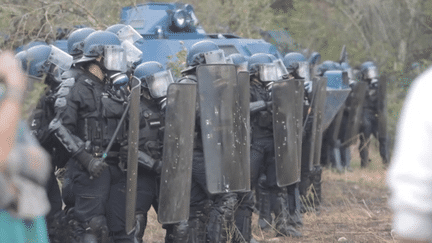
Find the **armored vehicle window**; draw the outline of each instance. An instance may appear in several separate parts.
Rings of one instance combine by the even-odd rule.
[[[227,56],[228,56],[235,53],[240,53],[236,48],[235,46],[231,45],[219,45],[219,48],[223,50],[226,57]]]

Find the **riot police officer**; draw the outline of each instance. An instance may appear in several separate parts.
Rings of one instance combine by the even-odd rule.
[[[214,111],[214,107],[220,107],[210,103],[215,101],[202,100],[211,98],[205,97],[201,94],[199,97],[199,110],[195,127],[195,133],[193,153],[192,174],[189,220],[181,222],[175,225],[168,225],[167,232],[166,242],[202,242],[206,241],[213,242],[225,242],[232,231],[234,223],[234,210],[237,200],[237,194],[230,191],[229,185],[222,190],[217,190],[211,194],[209,188],[218,187],[219,184],[209,179],[215,178],[219,179],[221,175],[215,170],[213,175],[209,175],[207,169],[211,166],[216,166],[221,173],[225,173],[215,161],[224,157],[212,159],[205,159],[207,152],[205,146],[207,135],[204,136],[203,131],[208,131],[211,139],[215,127],[212,127],[212,123],[207,122],[203,122],[204,116],[209,115],[202,112],[205,107],[212,107],[213,114],[219,114],[218,118],[215,118],[213,122],[217,122],[222,114]],[[205,82],[211,82],[212,77],[218,80],[213,83],[206,83],[210,86],[215,83],[219,86],[210,88],[208,92],[212,93],[214,89],[227,87],[233,83],[222,83],[226,81],[210,76],[200,77],[200,68],[207,70],[207,67],[211,69],[220,70],[218,66],[208,66],[201,64],[225,64],[226,61],[222,50],[214,43],[210,41],[200,41],[192,46],[187,55],[187,64],[188,68],[182,72],[184,76],[178,81],[181,83],[198,83],[201,88],[205,88]],[[236,78],[235,66],[225,65],[224,67],[230,70],[230,78]],[[222,161],[223,162],[231,163],[233,161]],[[230,145],[223,145],[228,148]]]
[[[55,97],[56,98],[55,105],[55,114],[60,114],[60,109],[62,109],[67,95],[70,89],[74,84],[74,78],[80,75],[81,69],[77,68],[73,65],[71,69],[61,74],[61,78],[62,82],[59,88],[56,92]],[[96,31],[91,28],[81,28],[71,32],[67,40],[68,53],[76,60],[80,59],[82,56],[82,43],[85,38],[92,33]],[[73,193],[72,182],[74,178],[74,171],[76,170],[72,169],[66,169],[63,175],[62,188],[62,198],[65,205],[65,211],[68,212],[74,205],[75,201],[75,197]],[[71,164],[75,163],[74,159],[69,161],[65,166],[66,168],[71,167]]]
[[[364,136],[360,136],[360,143],[359,148],[361,160],[361,167],[364,168],[369,164],[369,155],[368,151],[370,142],[371,135],[374,135],[379,141],[379,149],[382,160],[384,164],[387,164],[389,159],[388,150],[386,124],[386,108],[385,91],[386,85],[378,76],[378,71],[376,65],[372,62],[369,61],[364,63],[360,66],[360,70],[361,80],[362,80],[368,83],[363,109],[362,123],[360,129],[360,133]]]
[[[258,164],[262,168],[258,171],[262,172],[259,177],[257,184],[257,196],[259,200],[260,219],[260,225],[263,229],[272,222],[271,212],[270,209],[275,213],[275,228],[279,236],[284,235],[299,237],[302,234],[289,224],[289,210],[287,210],[288,200],[288,196],[287,187],[280,187],[277,182],[274,141],[273,121],[271,104],[272,100],[271,92],[274,82],[282,78],[277,75],[277,69],[270,54],[258,53],[250,57],[248,64],[250,74],[251,90],[251,107],[258,102],[267,104],[263,110],[256,110],[256,112],[251,111],[251,125],[252,131],[251,154],[251,165]],[[270,194],[277,195],[273,198],[274,202],[270,201]],[[291,189],[296,187],[295,183],[289,187]],[[289,193],[294,196],[294,190]]]
[[[238,230],[234,235],[234,242],[257,242],[252,236],[252,214],[255,206],[254,193],[252,189],[251,191],[247,192],[241,192],[237,193],[237,197],[238,203],[236,206],[235,215],[235,224]],[[238,53],[235,53],[228,56],[227,62],[236,65],[237,72],[248,72],[248,61],[245,56]],[[259,169],[260,169],[258,164],[251,164],[251,184],[252,186],[256,184]]]
[[[106,206],[110,189],[110,183],[119,174],[118,157],[121,142],[125,140],[127,135],[125,125],[118,123],[124,111],[124,94],[113,89],[115,78],[126,72],[125,50],[121,47],[121,43],[117,36],[109,32],[97,31],[89,35],[83,42],[83,56],[75,63],[81,71],[70,81],[74,82],[73,86],[68,86],[66,92],[67,94],[63,102],[59,102],[61,108],[58,117],[51,122],[50,129],[68,151],[70,155],[75,161],[71,166],[75,171],[75,177],[73,186],[75,198],[74,216],[77,241],[88,242],[108,242],[108,230],[106,214]],[[123,127],[117,135],[113,136],[117,126]],[[111,151],[104,151],[112,140],[112,145]]]
[[[58,183],[56,179],[55,172],[56,167],[61,169],[67,161],[67,157],[63,156],[64,149],[55,141],[48,131],[48,126],[50,122],[54,117],[54,95],[60,83],[59,77],[55,77],[54,70],[58,70],[65,71],[69,69],[72,64],[72,57],[54,46],[43,45],[39,45],[30,48],[17,54],[17,57],[22,61],[23,69],[28,71],[28,74],[31,78],[40,79],[45,75],[44,83],[49,86],[48,91],[42,95],[31,118],[31,130],[45,150],[50,154],[52,160],[53,170],[47,184],[47,191],[49,200],[52,208],[47,216],[48,233],[52,242],[59,242],[62,234],[60,231],[65,231],[65,229],[55,229],[61,217],[60,213],[62,208],[62,202]]]
[[[114,242],[142,242],[142,240],[147,222],[147,213],[152,205],[157,205],[157,180],[161,170],[162,148],[162,144],[163,136],[162,132],[163,124],[163,113],[165,108],[165,104],[168,85],[174,82],[170,71],[165,71],[162,65],[157,62],[152,61],[139,64],[134,71],[133,75],[141,81],[140,116],[139,137],[137,193],[136,216],[136,222],[135,234],[127,235],[125,231],[125,208],[126,176],[120,177],[120,180],[112,183],[109,200],[108,211],[110,226],[113,236]],[[120,151],[120,157],[123,163],[127,160],[127,147],[125,144]]]
[[[321,177],[322,169],[319,163],[321,159],[314,156],[321,150],[321,140],[322,134],[320,114],[322,113],[323,104],[325,97],[325,90],[322,89],[323,81],[314,77],[313,81],[310,73],[315,71],[312,66],[316,65],[320,58],[319,53],[314,52],[308,61],[302,53],[292,52],[285,55],[283,60],[286,67],[292,77],[305,80],[304,86],[305,90],[304,112],[303,123],[303,134],[301,166],[301,180],[298,185],[299,191],[292,196],[290,205],[294,205],[295,211],[290,213],[292,217],[290,218],[295,226],[303,226],[302,221],[299,215],[300,207],[299,203],[298,194],[303,198],[304,202],[310,203],[307,193],[308,188],[313,185],[313,195],[320,193],[321,187]],[[317,205],[319,200],[314,200]]]
[[[82,54],[82,41],[89,35],[96,31],[92,28],[87,27],[85,28],[77,29],[70,34],[67,40],[67,44],[68,52],[71,55],[76,59],[80,58]]]

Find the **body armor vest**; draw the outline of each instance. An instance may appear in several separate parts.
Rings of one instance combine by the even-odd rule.
[[[141,97],[140,105],[141,109],[140,114],[140,122],[139,141],[139,145],[140,149],[148,154],[155,159],[160,159],[162,156],[162,146],[163,136],[161,128],[164,126],[163,116],[159,109],[158,105],[151,99],[148,99],[144,97]]]
[[[85,109],[79,110],[77,129],[77,136],[88,144],[89,140],[91,144],[91,148],[89,152],[96,153],[100,153],[109,143],[118,125],[125,108],[124,100],[118,98],[109,91],[109,86],[91,80],[85,75],[78,78],[78,81],[84,80],[85,84],[82,84],[91,91],[90,97],[84,97],[83,104]],[[111,151],[117,151],[120,147],[120,143],[124,142],[127,138],[127,122],[123,122],[122,126],[117,136]],[[89,146],[87,146],[85,150],[89,150]]]
[[[269,110],[265,110],[257,113],[251,116],[252,138],[256,138],[267,137],[272,136],[273,132],[272,121],[272,114]],[[262,85],[256,84],[251,84],[251,102],[262,100],[267,102],[272,100],[270,94],[270,92],[265,89]]]

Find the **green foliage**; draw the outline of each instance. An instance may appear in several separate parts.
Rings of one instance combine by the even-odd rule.
[[[182,50],[176,53],[174,57],[174,55],[171,55],[166,57],[170,60],[167,62],[167,66],[169,70],[170,69],[173,75],[178,79],[181,77],[181,71],[186,68],[187,50],[187,48],[185,47],[183,42],[181,42],[182,48]]]
[[[387,80],[388,92],[389,129],[393,135],[406,92],[415,78],[431,64],[430,58],[432,47],[432,2],[426,1],[408,0],[404,1],[394,0],[292,0],[286,9],[277,9],[275,3],[282,1],[268,0],[255,1],[235,0],[191,0],[185,2],[193,5],[198,19],[208,33],[232,33],[248,38],[260,38],[260,30],[286,30],[299,45],[289,48],[293,51],[318,51],[322,56],[322,60],[333,60],[338,61],[342,46],[346,45],[351,66],[356,67],[365,61],[372,60],[379,66],[382,78]],[[136,0],[96,0],[92,1],[78,0],[50,0],[40,1],[4,0],[0,7],[0,48],[15,48],[32,40],[43,40],[49,42],[56,38],[58,27],[73,29],[73,25],[84,25],[99,29],[103,29],[118,22],[121,7],[139,4]],[[176,77],[180,77],[180,71],[185,68],[187,50],[183,50],[169,57],[168,66]],[[419,68],[412,69],[410,65],[415,62],[419,62]]]
[[[31,115],[33,110],[35,109],[38,102],[40,98],[47,90],[46,90],[48,86],[42,82],[32,83],[33,88],[32,90],[27,92],[25,95],[26,97],[24,101],[22,112],[22,116],[25,120],[29,119]],[[44,80],[44,79],[45,78],[41,79]]]

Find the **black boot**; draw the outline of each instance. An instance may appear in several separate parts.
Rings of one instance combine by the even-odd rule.
[[[206,226],[209,220],[209,215],[212,205],[212,201],[210,200],[206,200],[200,203],[200,205],[191,207],[190,211],[189,222],[188,220],[189,228],[188,226],[189,236],[189,243],[197,243],[206,242],[206,237],[207,231]]]
[[[185,220],[178,223],[174,224],[165,225],[162,227],[166,229],[165,243],[187,243],[188,241],[188,222]]]
[[[258,201],[259,218],[258,223],[259,227],[263,230],[267,230],[271,228],[272,221],[271,210],[270,197],[270,193],[264,184],[265,184],[266,177],[265,175],[261,175],[258,181],[258,185],[256,189]]]
[[[277,193],[277,195],[276,202],[274,206],[275,220],[275,229],[277,232],[277,237],[282,236],[302,237],[301,233],[296,230],[293,226],[289,225],[289,213],[286,209],[287,202],[287,198],[288,196],[286,191],[285,188],[281,188],[281,191]]]
[[[314,200],[315,206],[319,206],[322,200],[322,168],[319,164],[318,166],[315,166],[314,169],[312,181],[313,187],[314,185],[313,191],[314,189]]]
[[[254,194],[252,191],[247,193],[238,193],[239,201],[237,209],[235,213],[235,223],[237,230],[236,230],[233,242],[237,243],[241,243],[246,242],[248,243],[252,241],[252,214],[254,206]]]
[[[144,232],[147,224],[147,214],[138,214],[135,216],[136,220],[136,226],[134,236],[134,243],[142,243],[143,241]]]
[[[234,193],[225,193],[227,194],[218,195],[210,213],[209,221],[207,227],[207,234],[208,242],[214,243],[227,242],[229,236],[233,237],[234,227],[234,212],[235,206],[237,202],[237,195]]]
[[[299,228],[303,226],[303,222],[302,217],[300,212],[301,208],[300,197],[299,190],[296,184],[287,187],[288,199],[287,210],[289,213],[289,219],[288,223],[296,228]]]

